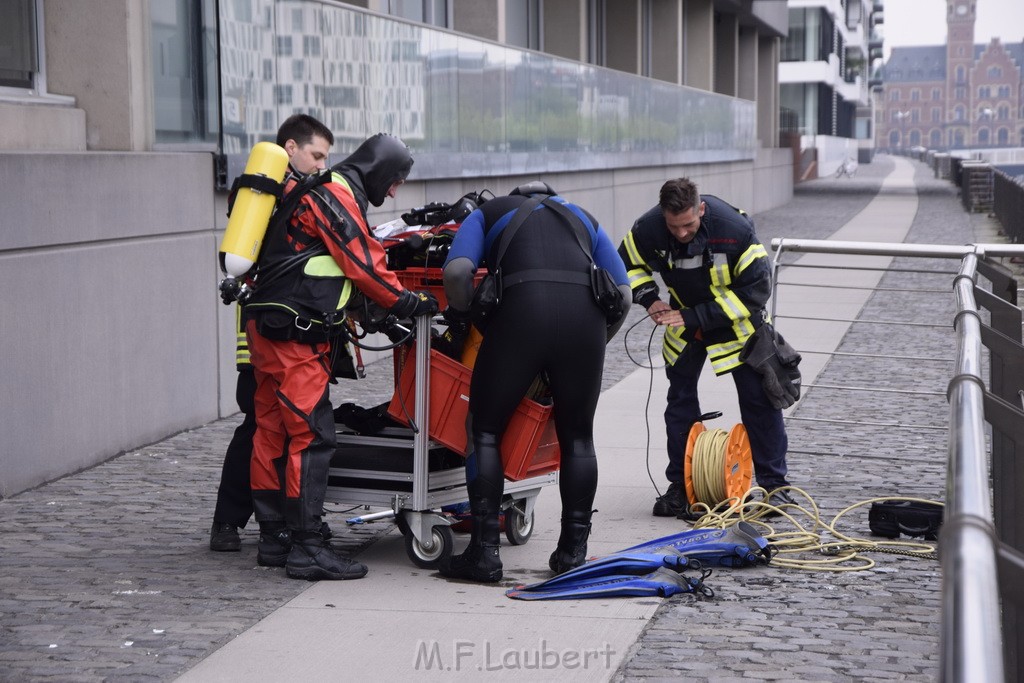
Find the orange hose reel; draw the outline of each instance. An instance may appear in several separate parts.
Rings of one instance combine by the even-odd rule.
[[[742,498],[750,488],[753,474],[752,456],[748,436],[745,428],[741,423],[735,425],[730,431],[724,447],[721,470],[724,498]],[[694,422],[688,435],[685,453],[684,470],[684,481],[687,498],[690,504],[703,503],[712,507],[724,501],[700,500],[696,494],[693,477],[694,473],[694,456],[698,440],[707,430],[702,422]]]

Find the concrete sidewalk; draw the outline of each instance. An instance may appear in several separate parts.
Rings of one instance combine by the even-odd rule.
[[[505,587],[547,578],[547,559],[556,541],[559,507],[554,487],[539,495],[534,536],[524,545],[501,549],[507,577],[499,587],[449,582],[410,563],[400,534],[386,522],[345,528],[346,511],[332,509],[329,518],[341,546],[370,565],[362,581],[307,584],[255,565],[255,524],[244,530],[241,553],[211,553],[206,546],[221,460],[237,418],[228,417],[0,502],[0,681],[295,680],[526,678],[533,680],[935,680],[938,670],[939,564],[917,558],[877,554],[873,569],[835,574],[768,567],[717,571],[707,580],[717,597],[630,598],[527,603],[504,598]],[[942,499],[945,462],[946,385],[952,372],[952,276],[912,272],[922,264],[896,258],[886,272],[854,270],[821,255],[799,261],[824,264],[835,285],[857,284],[859,289],[807,287],[799,282],[815,269],[785,269],[777,304],[777,326],[803,355],[805,396],[788,414],[790,479],[815,498],[826,521],[852,503],[882,495],[907,495]],[[988,218],[963,213],[954,187],[917,161],[881,157],[859,168],[857,177],[801,183],[789,205],[755,216],[762,242],[778,237],[959,244],[997,240]],[[591,554],[602,554],[689,527],[678,520],[651,517],[656,485],[664,491],[664,371],[637,368],[627,355],[646,364],[652,326],[643,322],[610,345],[596,427],[600,477]],[[378,363],[361,382],[344,382],[332,391],[332,400],[369,406],[390,396],[389,363]],[[732,380],[702,378],[702,408],[725,413],[708,426],[728,429],[739,421]],[[893,386],[904,381],[935,394],[915,403],[901,395],[834,391],[830,386]],[[846,519],[846,532],[866,535],[866,509]],[[886,319],[918,324],[899,326],[871,324]],[[662,365],[656,333],[650,355]],[[642,317],[635,306],[628,325]],[[456,536],[458,552],[468,538]]]

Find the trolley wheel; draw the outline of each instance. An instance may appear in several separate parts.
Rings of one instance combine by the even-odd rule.
[[[427,544],[422,543],[410,532],[404,535],[407,554],[415,565],[424,569],[432,569],[437,567],[442,559],[449,558],[453,554],[454,538],[452,530],[447,525],[436,525],[431,528],[430,540]]]
[[[519,500],[505,510],[505,536],[512,545],[522,545],[526,543],[532,535],[534,528],[534,514],[532,511],[528,517],[525,513],[526,504],[524,500]]]

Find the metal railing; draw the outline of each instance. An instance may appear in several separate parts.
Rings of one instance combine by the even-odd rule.
[[[1017,455],[1024,452],[1024,353],[1021,310],[1017,305],[1017,283],[1011,272],[992,258],[1024,255],[1024,245],[982,244],[960,246],[774,239],[776,285],[784,252],[960,259],[960,268],[952,280],[956,306],[954,322],[956,349],[955,368],[946,392],[949,408],[945,517],[939,538],[942,581],[940,656],[940,680],[959,683],[1024,680],[1024,518],[1024,507],[1017,502],[1024,483],[1024,463]],[[986,278],[992,289],[978,286],[978,275]],[[983,309],[989,314],[990,324],[984,322]],[[982,373],[987,361],[988,383]]]
[[[1008,237],[1015,243],[1024,243],[1024,184],[1007,174],[997,169],[994,174],[993,199],[993,212],[999,221]]]

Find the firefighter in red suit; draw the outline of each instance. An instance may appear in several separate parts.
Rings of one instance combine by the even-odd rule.
[[[285,566],[288,577],[311,580],[360,578],[367,573],[365,565],[340,555],[323,539],[320,529],[330,461],[336,449],[335,424],[327,386],[331,377],[331,345],[343,331],[345,307],[356,286],[362,294],[400,319],[437,312],[437,301],[430,295],[406,290],[387,268],[384,248],[369,233],[366,218],[367,202],[379,207],[408,177],[413,161],[407,146],[397,137],[381,133],[366,140],[357,150],[313,184],[310,177],[287,177],[282,205],[287,207],[289,191],[305,191],[288,221],[272,221],[259,260],[255,292],[245,306],[246,332],[257,383],[255,402],[257,428],[255,433],[251,473],[254,513],[260,527],[257,561],[262,566]]]

